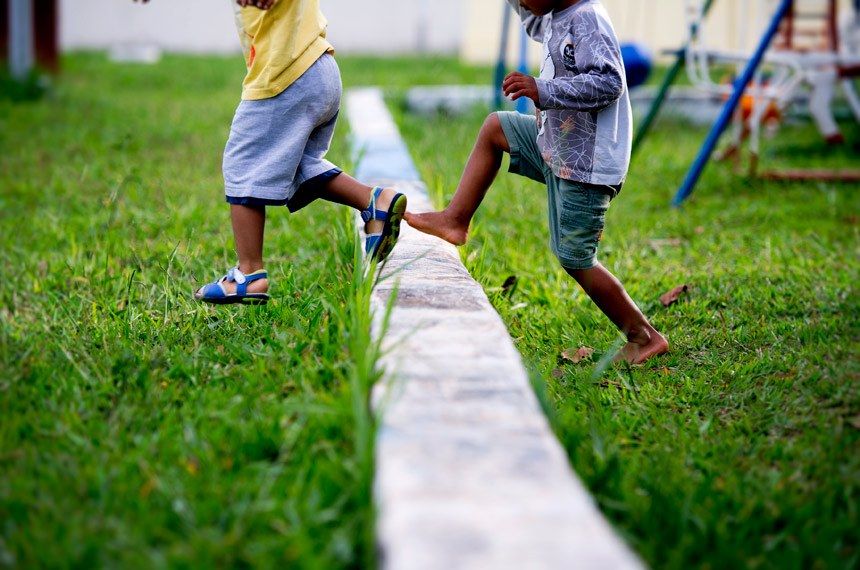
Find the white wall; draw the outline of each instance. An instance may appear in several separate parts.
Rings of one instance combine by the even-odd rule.
[[[430,52],[455,54],[459,52],[464,27],[463,23],[466,0],[321,0],[322,9],[329,21],[328,35],[337,50],[345,52],[379,53]]]
[[[685,13],[686,0],[602,0],[622,41],[635,41],[645,44],[659,57],[668,57],[662,52],[679,49],[688,35],[687,20]],[[751,52],[774,11],[776,0],[718,0],[704,29],[707,44],[717,50]],[[496,60],[501,30],[503,2],[499,0],[464,0],[467,12],[461,55],[468,61],[487,62]],[[519,39],[518,24],[512,24],[512,45],[509,52],[509,63],[515,60]],[[814,12],[824,3],[820,0],[798,0],[803,12]],[[539,47],[530,46],[530,60],[535,64],[541,60]],[[849,16],[850,2],[844,0],[841,4],[843,20]]]
[[[104,49],[119,44],[152,44],[169,51],[194,52],[238,52],[240,48],[232,9],[226,0],[151,0],[149,4],[144,5],[127,0],[60,0],[60,42],[62,49]]]
[[[365,53],[386,54],[412,52],[458,53],[471,62],[493,62],[497,56],[504,0],[319,0],[329,22],[329,36],[339,53]],[[230,52],[239,50],[230,0],[153,0],[147,5],[136,4],[129,0],[61,0],[61,45],[66,49],[104,49],[114,45],[131,43],[154,44],[168,51],[193,52]],[[685,0],[603,0],[623,41],[636,40],[650,46],[655,53],[679,47],[686,34],[684,11]],[[711,45],[722,50],[750,49],[759,30],[767,22],[766,11],[774,0],[719,0],[705,30]],[[532,61],[538,63],[540,47],[533,43],[530,47]],[[518,33],[513,33],[510,49],[512,59],[517,49]],[[740,30],[746,26],[749,38],[742,42]],[[842,1],[843,8],[847,13],[850,3]],[[807,4],[821,0],[801,0]]]
[[[119,44],[152,44],[168,51],[191,52],[238,52],[239,47],[230,0],[152,0],[146,6],[127,0],[61,0],[60,42],[63,49],[104,49]],[[321,6],[329,21],[329,38],[339,52],[392,53],[427,51],[455,54],[459,51],[463,26],[464,0],[321,0]]]

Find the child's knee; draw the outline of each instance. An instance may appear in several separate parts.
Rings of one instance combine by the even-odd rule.
[[[509,150],[508,142],[501,124],[498,114],[494,112],[488,115],[481,128],[480,137],[497,149],[507,151]]]

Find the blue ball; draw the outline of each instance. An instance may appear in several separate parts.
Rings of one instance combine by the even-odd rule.
[[[632,43],[626,43],[621,45],[621,53],[626,72],[628,88],[632,89],[645,83],[649,76],[653,67],[653,60],[650,50],[646,47],[640,44]]]

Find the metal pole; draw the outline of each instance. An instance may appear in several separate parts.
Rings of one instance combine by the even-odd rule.
[[[524,74],[528,74],[527,50],[529,38],[525,28],[521,28],[520,49],[520,53],[518,71]],[[531,100],[526,97],[522,97],[516,101],[516,110],[521,113],[526,114],[530,111]]]
[[[503,104],[502,85],[506,72],[506,64],[511,13],[511,7],[504,1],[504,11],[499,53],[495,71],[494,84],[495,91],[494,96],[494,109],[501,109]]]
[[[686,44],[679,50],[675,63],[668,71],[648,112],[639,127],[634,138],[632,149],[632,153],[634,156],[649,132],[665,101],[671,88],[684,66],[686,55],[690,45],[695,39],[698,34],[699,26],[702,22],[695,22],[691,25],[690,34],[690,38]],[[705,4],[702,11],[702,18],[706,17],[710,11],[715,0],[706,0]]]
[[[33,33],[33,17],[31,0],[10,0],[9,7],[9,60],[10,72],[13,78],[19,80],[25,79],[33,69],[34,56]]]
[[[732,95],[723,108],[721,114],[709,134],[704,144],[672,202],[674,206],[678,207],[691,195],[708,162],[718,142],[720,137],[731,120],[734,113],[740,103],[748,85],[758,69],[773,39],[779,31],[780,24],[792,6],[794,0],[782,0],[782,1],[752,58],[748,63],[742,74],[735,82]]]

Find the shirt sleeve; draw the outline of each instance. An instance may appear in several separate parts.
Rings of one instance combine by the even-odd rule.
[[[549,79],[536,79],[539,97],[539,109],[567,109],[586,112],[599,111],[611,105],[621,97],[624,91],[624,76],[620,50],[613,38],[602,32],[596,14],[592,12],[586,12],[577,16],[573,22],[575,71],[570,75]]]
[[[524,27],[528,35],[534,40],[542,42],[544,37],[545,27],[547,24],[547,18],[544,16],[537,16],[526,8],[522,6],[519,0],[507,0],[521,19]]]

